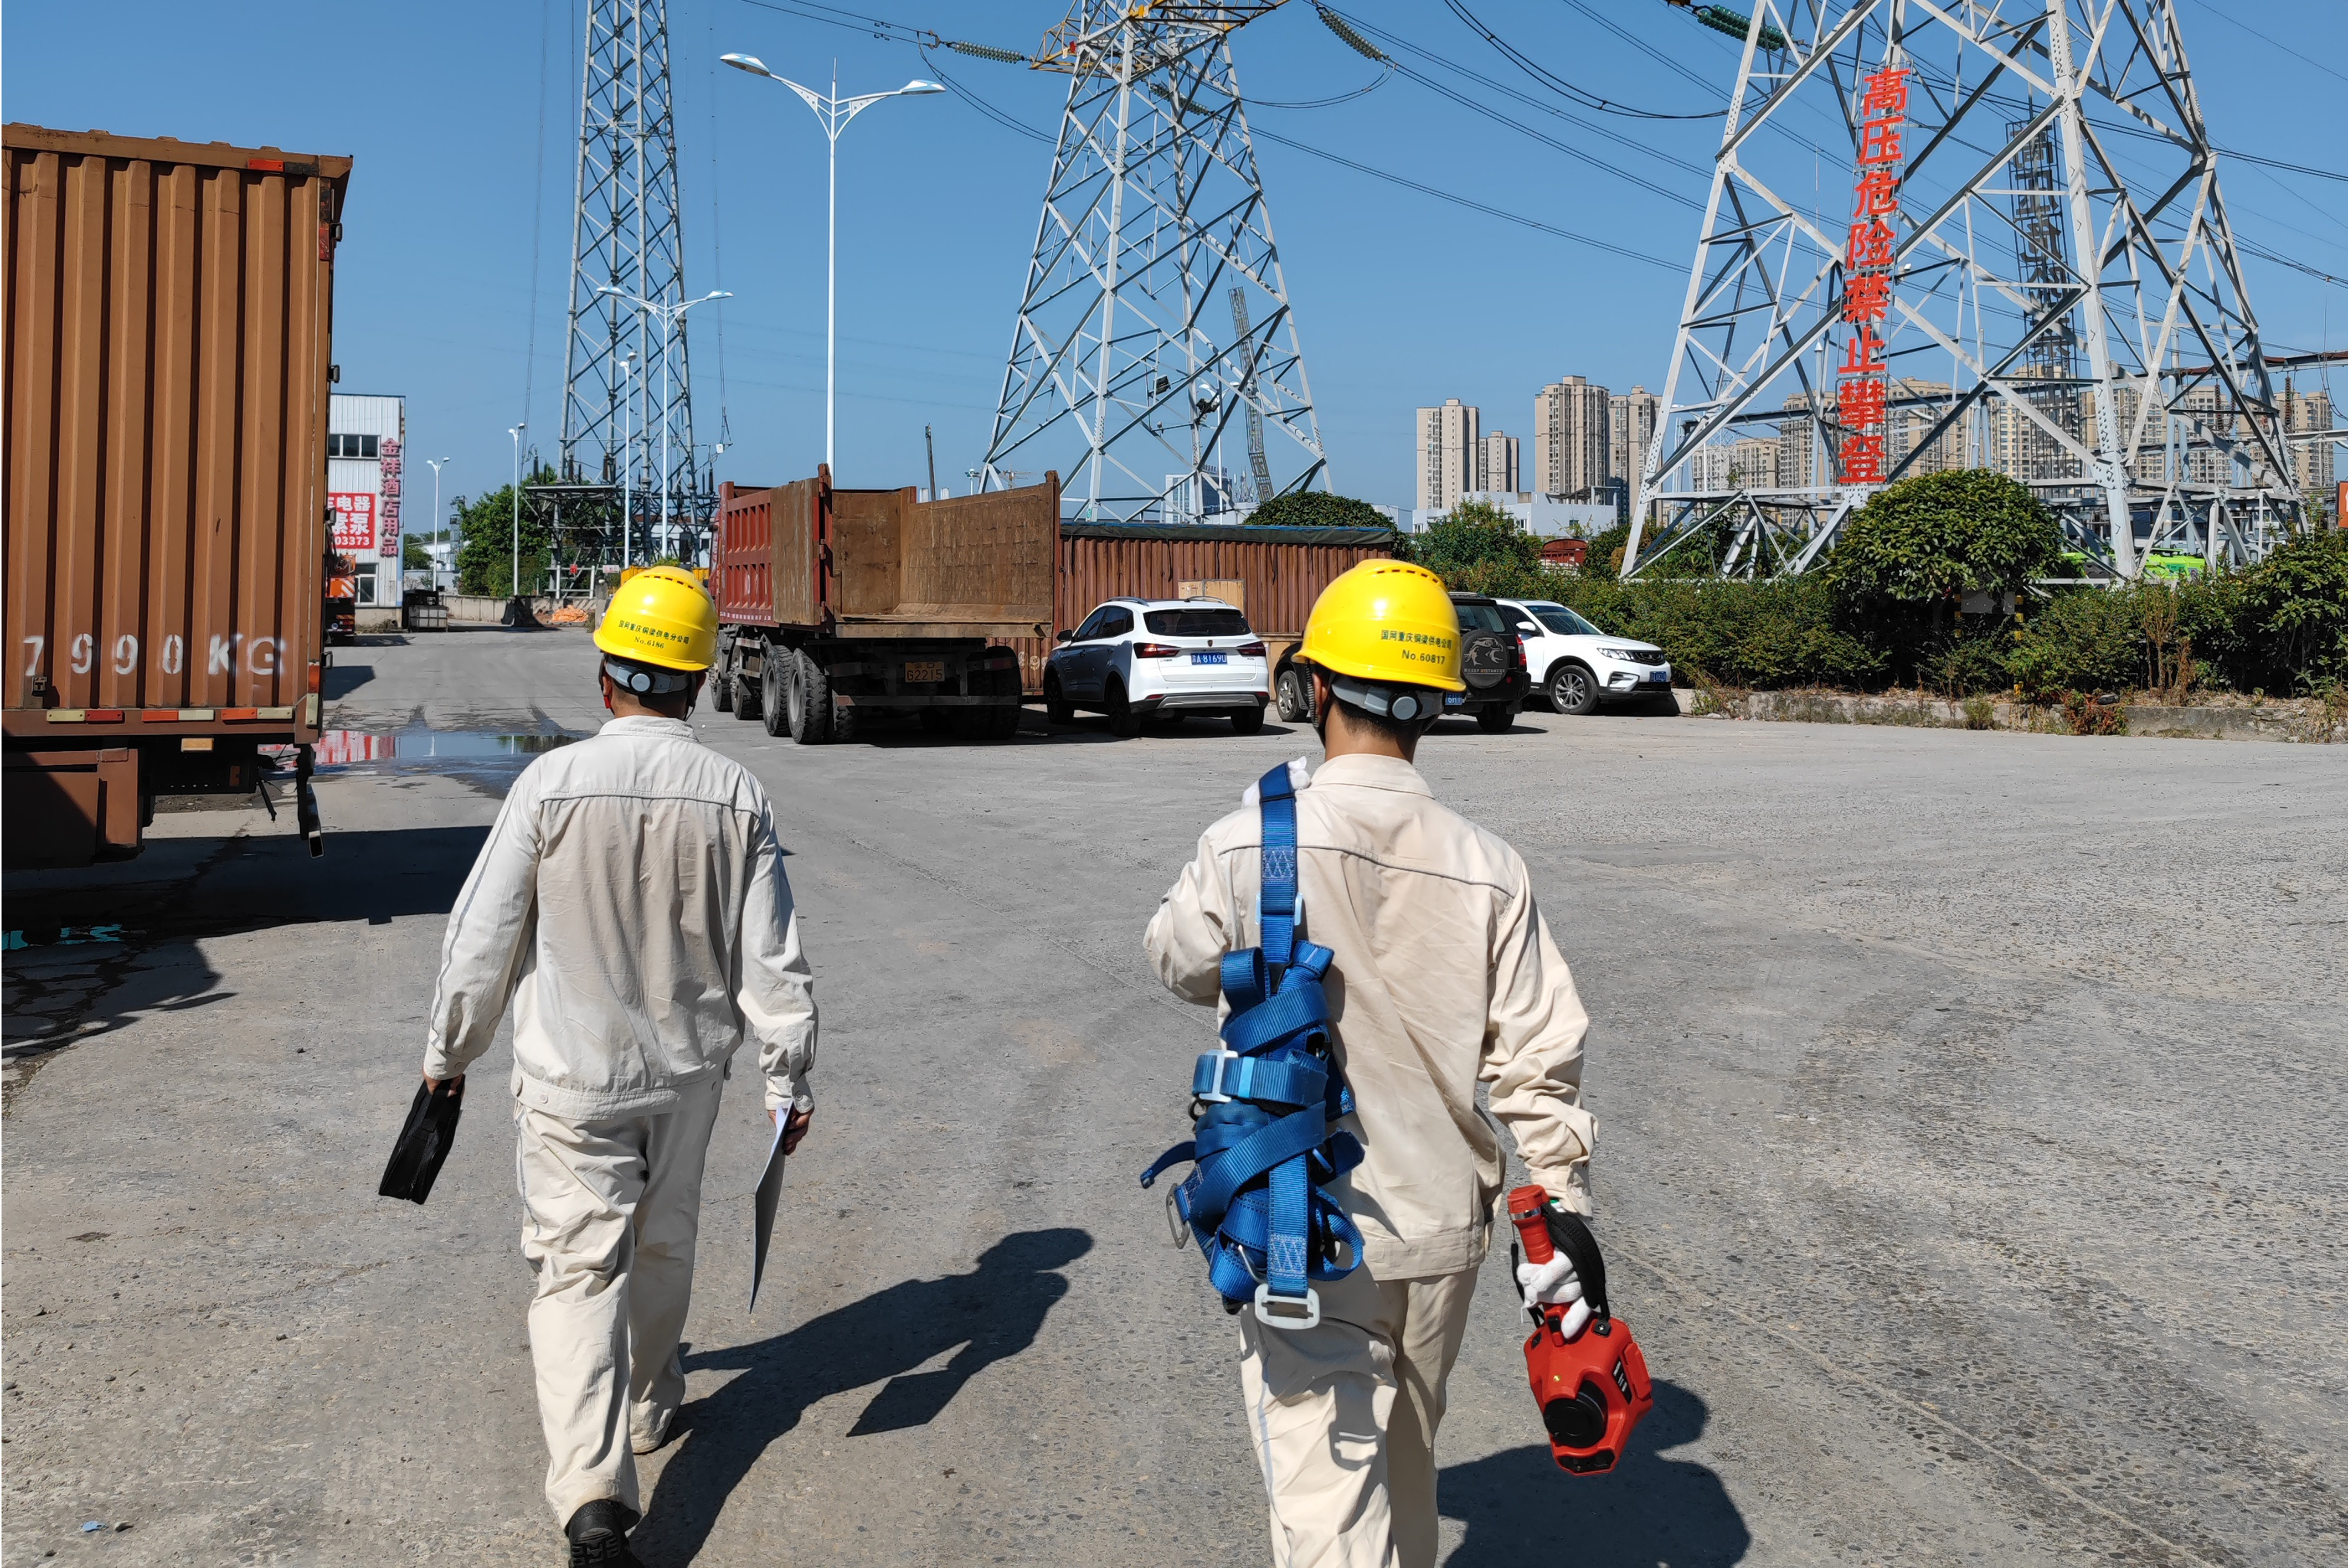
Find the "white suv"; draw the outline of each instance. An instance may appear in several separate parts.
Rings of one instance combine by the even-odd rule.
[[[1220,599],[1197,598],[1182,600],[1117,599],[1098,606],[1075,630],[1061,632],[1044,675],[1045,700],[1051,723],[1070,723],[1079,709],[1106,712],[1113,733],[1124,739],[1138,734],[1146,722],[1173,723],[1198,712],[1228,716],[1235,733],[1253,733],[1261,728],[1271,694],[1265,645],[1251,630],[1241,611]]]
[[[1498,605],[1519,637],[1536,688],[1560,714],[1586,715],[1595,711],[1602,700],[1670,695],[1672,670],[1663,651],[1649,642],[1609,636],[1568,608],[1552,601],[1499,600]]]

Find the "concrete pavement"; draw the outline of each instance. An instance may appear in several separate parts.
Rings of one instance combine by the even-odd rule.
[[[1632,1461],[1611,1479],[1570,1481],[1549,1469],[1522,1375],[1502,1255],[1488,1266],[1439,1450],[1450,1563],[2306,1563],[2343,1552],[2343,1028],[2348,764],[2327,749],[1529,713],[1505,737],[1449,725],[1420,754],[1437,794],[1516,842],[1591,1009],[1601,1240],[1661,1387]],[[790,1172],[778,1266],[755,1319],[747,1314],[749,1190],[764,1143],[755,1091],[737,1084],[715,1144],[682,1436],[648,1462],[647,1563],[1264,1562],[1262,1492],[1239,1419],[1232,1331],[1133,1175],[1183,1129],[1181,1089],[1210,1020],[1159,990],[1139,955],[1139,930],[1203,827],[1272,761],[1316,751],[1302,728],[1237,739],[1218,723],[1117,743],[1094,723],[973,749],[915,735],[808,750],[705,709],[695,724],[774,790],[825,1009],[815,1132]],[[501,1048],[481,1065],[454,1156],[422,1210],[372,1195],[413,1081],[445,911],[522,755],[365,765],[322,783],[331,856],[315,864],[257,810],[169,815],[146,859],[90,873],[9,877],[10,927],[124,926],[123,941],[11,952],[5,1189],[5,1564],[103,1556],[118,1563],[557,1562],[529,1375]],[[588,731],[599,716],[582,635],[478,631],[337,651],[335,720],[356,730]]]

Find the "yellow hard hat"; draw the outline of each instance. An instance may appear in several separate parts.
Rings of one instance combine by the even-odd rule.
[[[1384,559],[1364,561],[1335,579],[1320,595],[1311,612],[1299,657],[1331,672],[1365,680],[1464,692],[1458,620],[1441,579],[1422,566]]]
[[[595,633],[593,642],[603,652],[623,659],[674,670],[706,671],[715,661],[717,616],[710,593],[686,570],[675,567],[653,567],[630,575],[616,592]]]

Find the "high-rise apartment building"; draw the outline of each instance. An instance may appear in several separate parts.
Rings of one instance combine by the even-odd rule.
[[[1481,444],[1479,476],[1476,489],[1498,492],[1517,492],[1519,487],[1519,440],[1498,430],[1483,437]]]
[[[1456,506],[1462,492],[1484,488],[1478,473],[1483,457],[1479,429],[1479,408],[1449,398],[1439,407],[1419,407],[1416,418],[1416,508],[1447,511]]]
[[[2329,441],[2291,443],[2296,485],[2302,496],[2320,491],[2328,506],[2333,503],[2333,492],[2337,481],[2336,443]],[[2302,393],[2287,377],[2281,402],[2286,433],[2326,431],[2334,428],[2333,405],[2327,393],[2320,389]]]
[[[1536,397],[1534,412],[1532,489],[1539,494],[1585,498],[1602,484],[1609,475],[1609,395],[1605,387],[1591,384],[1577,374],[1544,387]]]
[[[1646,393],[1643,385],[1635,385],[1631,393],[1608,399],[1608,477],[1622,480],[1635,491],[1654,431],[1662,399]]]

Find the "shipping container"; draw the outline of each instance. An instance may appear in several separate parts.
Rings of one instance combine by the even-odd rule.
[[[5,128],[5,430],[0,430],[0,523],[5,523],[6,830],[11,863],[68,864],[131,852],[158,790],[255,787],[263,744],[306,746],[318,736],[334,257],[351,160],[256,149],[56,131],[14,123]],[[320,849],[303,768],[304,828]]]
[[[923,502],[914,489],[834,490],[827,467],[813,478],[773,487],[722,486],[714,589],[721,622],[719,661],[714,679],[716,706],[807,743],[850,738],[869,715],[901,712],[970,739],[1003,739],[1016,732],[1022,692],[1014,638],[1049,640],[1052,631],[1059,493],[1056,475],[1025,488]]]
[[[1275,680],[1301,641],[1312,606],[1328,582],[1361,561],[1391,556],[1395,534],[1386,528],[1062,523],[1053,636],[1016,640],[1026,692],[1040,697],[1044,665],[1059,630],[1076,627],[1100,602],[1117,598],[1164,599],[1204,595],[1223,599],[1246,613],[1251,629],[1267,643]]]

